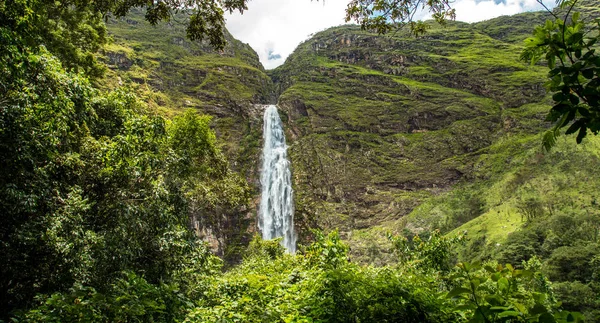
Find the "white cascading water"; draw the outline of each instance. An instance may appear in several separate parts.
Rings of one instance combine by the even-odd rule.
[[[268,105],[265,110],[264,115],[263,136],[264,140],[263,155],[263,161],[261,173],[261,184],[262,188],[259,212],[259,227],[262,232],[262,238],[266,240],[283,237],[282,244],[290,253],[294,253],[296,248],[296,236],[294,230],[293,217],[294,213],[293,194],[291,179],[290,163],[287,157],[287,148],[282,123],[275,105]]]

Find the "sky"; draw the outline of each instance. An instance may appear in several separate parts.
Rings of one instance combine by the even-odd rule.
[[[345,8],[350,0],[248,0],[248,10],[241,14],[237,12],[226,16],[226,26],[234,37],[251,46],[258,54],[261,62],[266,69],[272,69],[282,64],[285,60],[301,42],[307,40],[313,34],[333,26],[344,24]],[[456,0],[451,6],[456,9],[457,21],[475,22],[489,19],[503,15],[511,15],[521,12],[542,10],[541,5],[534,0]],[[550,7],[554,4],[553,0],[546,0],[545,3]],[[422,19],[428,19],[427,14],[423,13]]]

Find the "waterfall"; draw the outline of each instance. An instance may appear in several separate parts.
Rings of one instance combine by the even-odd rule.
[[[287,157],[287,148],[282,123],[275,105],[270,105],[265,108],[264,117],[263,133],[264,143],[262,160],[261,181],[262,189],[258,220],[259,227],[262,232],[262,238],[266,240],[283,236],[282,244],[290,253],[294,253],[296,248],[296,238],[294,230],[293,217],[294,213],[293,194],[291,179],[290,163]]]

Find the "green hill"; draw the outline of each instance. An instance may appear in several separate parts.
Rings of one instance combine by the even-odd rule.
[[[339,227],[350,237],[354,232],[378,226],[389,227],[385,223],[397,221],[406,222],[405,216],[426,200],[436,197],[462,183],[475,181],[478,176],[475,166],[481,155],[495,143],[508,140],[518,143],[524,141],[529,147],[538,146],[536,140],[525,140],[545,127],[543,117],[548,108],[542,83],[546,72],[542,66],[531,66],[519,61],[520,46],[490,37],[469,24],[454,23],[446,27],[434,26],[423,38],[414,38],[403,32],[390,36],[379,36],[352,26],[333,28],[318,34],[300,46],[284,65],[273,72],[275,83],[282,91],[278,104],[287,113],[296,183],[299,193],[299,210],[309,207],[306,214],[317,213],[315,220],[323,227]],[[359,248],[353,251],[361,254],[365,252]]]
[[[109,68],[105,81],[105,86],[111,88],[122,85],[127,85],[137,90],[150,106],[167,115],[177,114],[187,108],[192,108],[214,117],[214,126],[235,169],[245,172],[250,178],[254,170],[262,119],[254,105],[271,102],[271,80],[258,60],[258,56],[248,45],[244,44],[227,34],[228,43],[224,50],[215,52],[207,42],[190,41],[185,34],[184,16],[177,16],[169,23],[161,23],[155,27],[145,21],[143,10],[134,10],[124,19],[108,19],[107,24],[108,31],[114,41],[104,49],[105,60]]]
[[[436,228],[447,234],[467,233],[467,242],[460,250],[459,258],[466,261],[493,259],[517,264],[536,255],[542,261],[550,278],[559,282],[556,292],[569,303],[568,308],[593,311],[593,300],[583,305],[580,295],[594,295],[590,276],[573,274],[587,270],[597,255],[597,249],[600,213],[598,203],[600,140],[592,136],[578,146],[573,138],[562,138],[550,153],[541,148],[542,133],[551,126],[544,120],[552,102],[545,92],[547,69],[544,65],[530,65],[519,60],[523,40],[530,35],[534,26],[543,23],[550,15],[542,12],[531,12],[470,24],[455,22],[443,27],[435,25],[422,37],[416,38],[403,31],[384,36],[361,30],[355,26],[342,26],[323,31],[301,44],[283,65],[270,73],[280,94],[278,102],[287,122],[297,196],[297,214],[301,225],[340,230],[343,238],[349,242],[352,259],[357,262],[384,264],[395,260],[388,234],[429,236]],[[595,7],[587,2],[579,5],[582,10]],[[593,17],[596,11],[591,9],[586,17]]]

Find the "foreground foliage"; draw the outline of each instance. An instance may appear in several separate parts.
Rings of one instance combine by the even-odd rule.
[[[252,242],[247,257],[241,265],[213,281],[202,302],[187,315],[186,322],[467,322],[581,322],[580,314],[560,311],[547,279],[539,273],[533,264],[528,264],[528,270],[516,270],[510,265],[502,266],[492,262],[481,265],[477,263],[463,263],[451,268],[439,267],[458,240],[445,238],[434,234],[430,239],[416,240],[411,259],[406,259],[407,251],[400,251],[404,256],[398,264],[383,267],[363,266],[350,262],[347,257],[347,248],[335,231],[326,236],[317,234],[318,238],[300,254],[293,256],[284,253],[277,241],[261,241],[257,238]]]
[[[581,314],[562,311],[552,292],[551,284],[539,271],[535,260],[525,263],[525,270],[517,270],[509,265],[503,266],[496,263],[461,263],[451,268],[439,267],[439,263],[445,263],[453,245],[460,240],[444,238],[435,233],[431,238],[415,240],[413,257],[407,258],[407,251],[398,250],[403,256],[398,264],[383,267],[363,266],[350,262],[347,256],[348,247],[341,240],[336,231],[325,236],[317,232],[317,240],[296,255],[287,254],[277,240],[263,241],[257,236],[251,243],[242,264],[223,274],[218,271],[219,262],[212,260],[198,263],[180,282],[151,284],[145,278],[130,272],[125,272],[101,293],[95,288],[76,284],[68,290],[36,298],[40,305],[18,316],[19,320],[27,322],[176,322],[180,321],[189,322],[582,322]]]
[[[84,285],[103,292],[120,277],[122,271],[129,271],[143,276],[151,283],[175,281],[178,273],[201,245],[189,227],[189,217],[200,213],[208,221],[216,210],[234,212],[247,204],[248,190],[244,180],[228,170],[227,162],[216,147],[215,136],[208,124],[210,119],[191,112],[169,122],[161,117],[144,114],[144,105],[124,89],[105,94],[93,88],[83,75],[64,72],[59,61],[42,47],[23,51],[17,45],[0,55],[0,83],[5,90],[0,95],[0,203],[3,213],[0,219],[1,262],[0,277],[0,312],[5,313],[31,305],[35,295],[63,291],[78,285]]]
[[[555,143],[561,129],[568,126],[566,134],[577,133],[576,142],[580,143],[589,131],[595,135],[600,131],[600,57],[596,52],[596,44],[600,37],[600,19],[596,18],[590,22],[585,19],[581,19],[581,13],[573,11],[579,0],[560,1],[560,7],[564,12],[551,13],[555,19],[546,21],[545,25],[536,27],[533,37],[526,40],[526,48],[522,54],[522,58],[531,60],[532,64],[544,57],[550,70],[548,74],[548,88],[553,93],[552,97],[555,103],[546,118],[556,124],[544,137],[544,147],[549,150]]]

